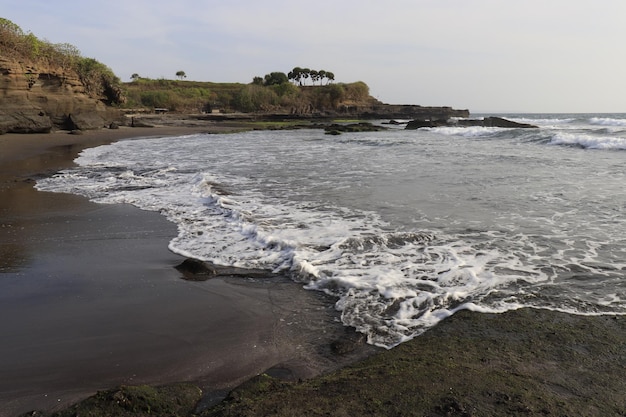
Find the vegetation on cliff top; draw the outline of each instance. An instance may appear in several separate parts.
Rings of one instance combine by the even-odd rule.
[[[24,62],[28,65],[53,68],[61,72],[72,72],[76,73],[85,87],[87,93],[92,97],[103,100],[106,104],[114,105],[123,103],[124,99],[120,86],[121,82],[109,67],[92,58],[83,57],[76,47],[67,43],[54,43],[38,38],[31,32],[24,32],[19,26],[7,19],[0,17],[0,54],[6,58],[19,60]],[[25,74],[27,78],[34,75],[25,69]]]
[[[122,83],[110,68],[94,59],[83,57],[77,47],[67,43],[54,43],[38,38],[31,32],[24,32],[19,26],[7,19],[0,17],[0,54],[9,59],[14,59],[24,63],[24,76],[36,78],[37,74],[27,67],[51,69],[60,73],[74,72],[80,78],[88,95],[101,100],[107,104],[132,109],[144,109],[165,108],[171,111],[190,112],[210,112],[215,109],[226,112],[263,112],[286,113],[303,115],[336,111],[340,106],[352,106],[367,103],[373,100],[369,95],[369,87],[363,82],[331,84],[335,77],[330,71],[296,67],[287,74],[280,72],[273,72],[262,77],[254,77],[251,83],[220,83],[185,81],[186,75],[184,71],[176,71],[177,80],[141,78],[137,73],[131,76],[131,82]]]
[[[373,100],[369,95],[369,87],[362,82],[329,84],[313,86],[298,85],[291,83],[285,75],[284,79],[277,74],[285,74],[277,72],[266,75],[264,79],[256,76],[250,84],[236,83],[220,83],[142,78],[133,73],[132,82],[124,84],[124,88],[127,99],[126,108],[166,108],[172,111],[191,112],[209,112],[216,110],[227,112],[266,112],[300,114],[310,114],[337,110],[341,106],[357,105]]]

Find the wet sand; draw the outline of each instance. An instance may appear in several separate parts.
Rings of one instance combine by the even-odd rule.
[[[330,301],[319,293],[307,291],[284,277],[269,276],[263,279],[220,277],[204,282],[185,281],[175,267],[183,258],[168,251],[167,244],[176,234],[176,227],[162,216],[124,205],[99,205],[73,195],[38,192],[33,187],[36,179],[70,166],[81,149],[131,137],[162,136],[224,130],[219,128],[193,127],[165,127],[161,128],[128,128],[95,131],[80,135],[58,132],[41,135],[0,135],[0,336],[0,417],[11,416],[34,409],[55,410],[102,390],[122,384],[159,384],[193,380],[207,391],[228,389],[270,368],[284,376],[306,378],[339,367],[371,352],[370,347],[351,355],[336,357],[330,353],[329,343],[345,334]]]

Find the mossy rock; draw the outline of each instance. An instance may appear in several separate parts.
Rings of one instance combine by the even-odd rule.
[[[387,130],[387,128],[382,126],[377,125],[367,122],[361,122],[357,123],[345,124],[340,124],[334,123],[324,127],[326,134],[334,135],[338,135],[344,132],[374,132],[378,131]]]
[[[144,385],[134,386],[122,386],[112,390],[102,391],[62,411],[50,414],[40,413],[32,413],[24,414],[23,417],[29,416],[54,417],[74,417],[78,416],[93,417],[147,417],[162,416],[181,417],[191,415],[202,396],[202,392],[198,387],[191,384],[177,384],[158,387]]]

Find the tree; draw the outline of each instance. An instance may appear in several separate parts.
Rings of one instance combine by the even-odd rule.
[[[264,86],[278,85],[289,82],[288,81],[288,76],[285,74],[281,72],[273,72],[265,75],[264,80]]]
[[[306,78],[307,80],[310,76],[311,70],[309,68],[305,68],[303,69],[302,70],[302,77],[305,81],[303,82],[306,83]],[[301,84],[302,86],[302,83]]]
[[[130,78],[132,79],[130,80],[136,81],[140,78],[139,74],[135,73],[133,73]]]
[[[302,73],[302,68],[298,67],[294,67],[293,70],[288,73],[288,79],[294,81],[294,83],[299,84],[301,85]]]
[[[326,71],[322,69],[318,71],[318,76],[320,81],[320,85],[322,85],[323,81],[326,77]]]
[[[309,74],[310,77],[313,84],[315,84],[319,79],[319,72],[316,70],[311,70]]]
[[[184,71],[180,70],[182,71],[177,71],[176,74],[177,77],[182,80],[183,79],[187,77]]]

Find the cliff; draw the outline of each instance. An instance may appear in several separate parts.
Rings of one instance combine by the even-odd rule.
[[[76,72],[58,67],[21,61],[0,56],[0,133],[37,133],[48,132],[55,129],[82,130],[100,128],[120,119],[120,113],[115,109],[107,106],[102,102],[102,98],[88,92],[86,87]]]

